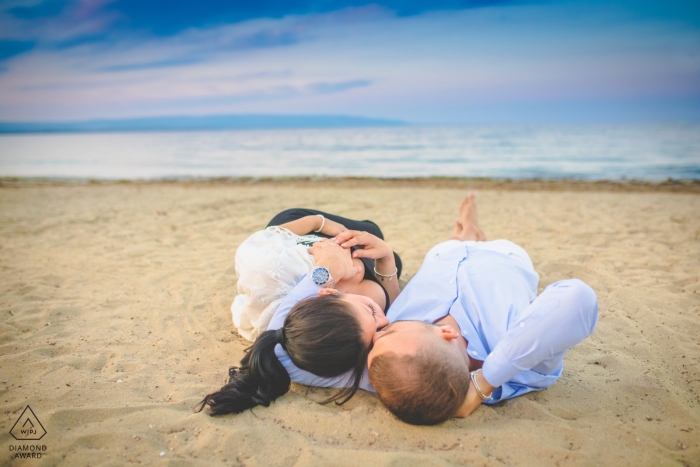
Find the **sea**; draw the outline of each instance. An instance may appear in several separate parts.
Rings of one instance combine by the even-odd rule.
[[[314,129],[282,129],[152,132],[0,134],[0,177],[42,177],[60,179],[84,179],[129,180],[207,178],[218,177],[371,177],[392,178],[415,177],[454,177],[516,179],[643,180],[700,180],[700,123],[637,123],[633,124],[474,125],[455,127],[418,127],[414,126]]]

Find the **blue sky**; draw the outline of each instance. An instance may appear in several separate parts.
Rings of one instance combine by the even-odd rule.
[[[433,124],[521,122],[700,120],[700,2],[682,1],[450,1],[314,1],[40,0],[0,0],[0,121],[62,121],[104,118],[221,114],[350,115]]]

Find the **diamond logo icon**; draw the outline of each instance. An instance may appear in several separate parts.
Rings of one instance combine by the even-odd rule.
[[[39,440],[46,434],[46,430],[28,404],[10,431],[10,434],[17,440]]]

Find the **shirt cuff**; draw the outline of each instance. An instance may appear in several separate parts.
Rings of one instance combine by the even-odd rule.
[[[492,353],[485,360],[482,367],[482,375],[490,385],[496,388],[500,387],[507,382],[521,370],[514,369],[510,362],[504,359],[500,359],[497,354]]]

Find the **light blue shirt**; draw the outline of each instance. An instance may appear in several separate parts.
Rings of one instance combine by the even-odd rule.
[[[482,370],[487,382],[500,389],[494,390],[492,403],[551,386],[561,376],[563,352],[549,366],[543,365],[535,371],[525,364],[530,356],[552,347],[548,340],[560,340],[570,329],[535,329],[542,315],[552,311],[550,306],[530,307],[537,296],[538,276],[527,253],[520,247],[506,240],[486,242],[464,242],[452,240],[434,246],[426,256],[423,265],[391,306],[387,315],[391,322],[402,320],[417,320],[433,323],[449,314],[459,323],[462,335],[468,343],[467,350],[472,358],[484,361]],[[335,378],[321,378],[296,368],[279,344],[276,353],[293,381],[301,384],[324,387],[343,387],[349,384],[349,373]],[[300,300],[315,295],[320,288],[306,276],[281,303],[268,328],[275,329],[281,327],[287,314],[293,305]],[[374,391],[365,373],[361,385],[363,389]],[[590,334],[592,328],[580,332]],[[553,299],[555,306],[559,307],[559,302]],[[522,338],[525,332],[530,333],[526,338]]]

